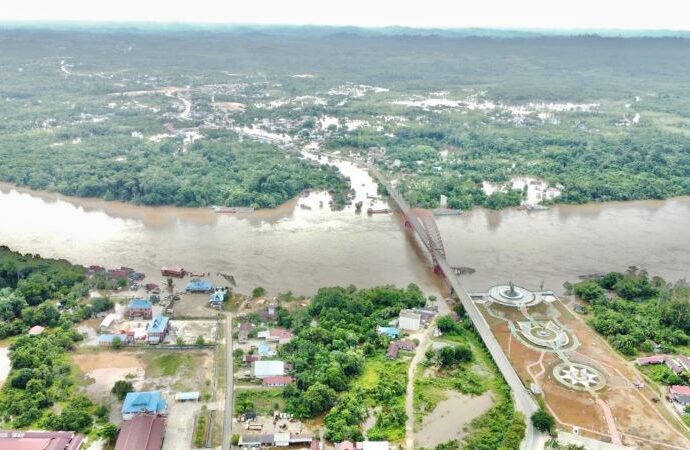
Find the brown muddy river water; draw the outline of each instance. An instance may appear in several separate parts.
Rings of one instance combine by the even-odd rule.
[[[443,286],[430,270],[430,264],[395,215],[355,214],[353,206],[341,211],[330,211],[327,193],[315,193],[293,200],[277,209],[246,214],[216,214],[209,209],[144,207],[92,199],[78,199],[17,188],[0,184],[0,243],[15,250],[68,259],[74,263],[133,267],[148,274],[150,279],[160,279],[158,270],[164,265],[179,265],[190,271],[233,274],[238,284],[237,290],[246,293],[259,284],[272,293],[288,291],[309,296],[320,286],[355,284],[360,287],[388,284],[403,286],[414,281],[427,293],[435,293]],[[579,274],[622,269],[634,264],[672,281],[690,274],[690,197],[670,200],[555,207],[542,212],[475,210],[461,216],[437,217],[451,265],[474,267],[476,273],[462,277],[469,290],[484,290],[488,285],[511,280],[526,287],[543,287],[561,292],[564,280],[576,281]],[[366,196],[376,196],[376,185],[366,172],[345,161],[337,164],[351,179],[359,200],[378,208],[383,204]]]

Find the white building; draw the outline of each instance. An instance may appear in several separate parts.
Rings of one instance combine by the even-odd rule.
[[[390,446],[388,441],[364,441],[362,442],[356,442],[356,450],[389,450]]]
[[[282,361],[277,360],[273,361],[254,361],[252,364],[252,374],[254,377],[262,379],[266,377],[273,376],[281,376],[285,375],[285,363]]]
[[[399,317],[398,328],[403,330],[416,331],[420,330],[421,326],[421,313],[410,310],[401,310]]]

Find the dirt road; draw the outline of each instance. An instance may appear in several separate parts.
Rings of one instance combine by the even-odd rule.
[[[414,427],[415,421],[413,404],[414,398],[414,379],[417,366],[424,356],[431,343],[431,336],[436,326],[433,325],[428,327],[422,336],[414,356],[408,368],[408,378],[405,403],[405,408],[407,417],[406,428],[406,446],[407,450],[414,450],[415,446],[415,442]]]

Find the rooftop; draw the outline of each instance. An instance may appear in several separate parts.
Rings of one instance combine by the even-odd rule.
[[[163,333],[166,329],[168,325],[169,319],[167,316],[159,315],[154,318],[150,321],[148,328],[148,333]]]
[[[690,396],[690,387],[681,385],[674,385],[669,387],[669,391],[670,393],[675,395]]]
[[[413,310],[401,310],[399,316],[399,317],[403,318],[407,318],[416,320],[421,319],[421,313]]]
[[[116,444],[115,450],[161,450],[165,428],[165,419],[159,416],[150,414],[141,414],[136,416],[131,420],[123,422]]]
[[[139,298],[135,298],[137,299],[132,299],[128,304],[128,308],[135,309],[147,309],[152,307],[152,306],[151,302],[145,299]]]
[[[166,404],[161,395],[160,391],[150,391],[148,392],[129,392],[125,398],[121,412],[124,414],[134,414],[142,412],[155,413],[162,413],[166,408]]]
[[[188,282],[186,286],[186,290],[191,291],[210,291],[214,289],[213,285],[209,282],[204,280],[194,279]]]
[[[49,432],[15,431],[3,431],[0,431],[0,449],[5,450],[79,450],[83,441],[83,437],[72,432],[60,431]]]
[[[269,376],[264,378],[262,383],[264,386],[271,385],[280,385],[285,384],[285,385],[289,384],[293,382],[293,378],[290,376]]]
[[[290,331],[286,329],[280,328],[272,328],[269,332],[269,336],[273,338],[282,339],[290,339],[294,337],[294,334]]]

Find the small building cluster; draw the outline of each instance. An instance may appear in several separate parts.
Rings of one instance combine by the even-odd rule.
[[[403,330],[412,331],[418,331],[422,329],[422,327],[427,327],[433,320],[437,313],[436,308],[415,308],[411,309],[400,310],[398,321],[398,328]]]
[[[679,374],[686,372],[690,372],[690,358],[684,355],[655,355],[653,356],[637,358],[636,363],[641,366],[660,364],[664,364],[671,369],[674,373]]]
[[[291,445],[304,445],[311,444],[313,440],[312,436],[308,434],[298,434],[286,432],[280,432],[282,433],[264,434],[247,434],[241,435],[238,445],[241,447],[255,448],[262,447],[287,447]]]
[[[103,334],[99,336],[99,346],[108,347],[119,341],[120,344],[130,346],[140,342],[145,342],[151,345],[157,345],[164,342],[170,331],[170,322],[168,317],[161,315],[157,315],[146,323],[126,322],[122,324],[118,333]],[[112,325],[112,321],[107,325],[108,326]]]

